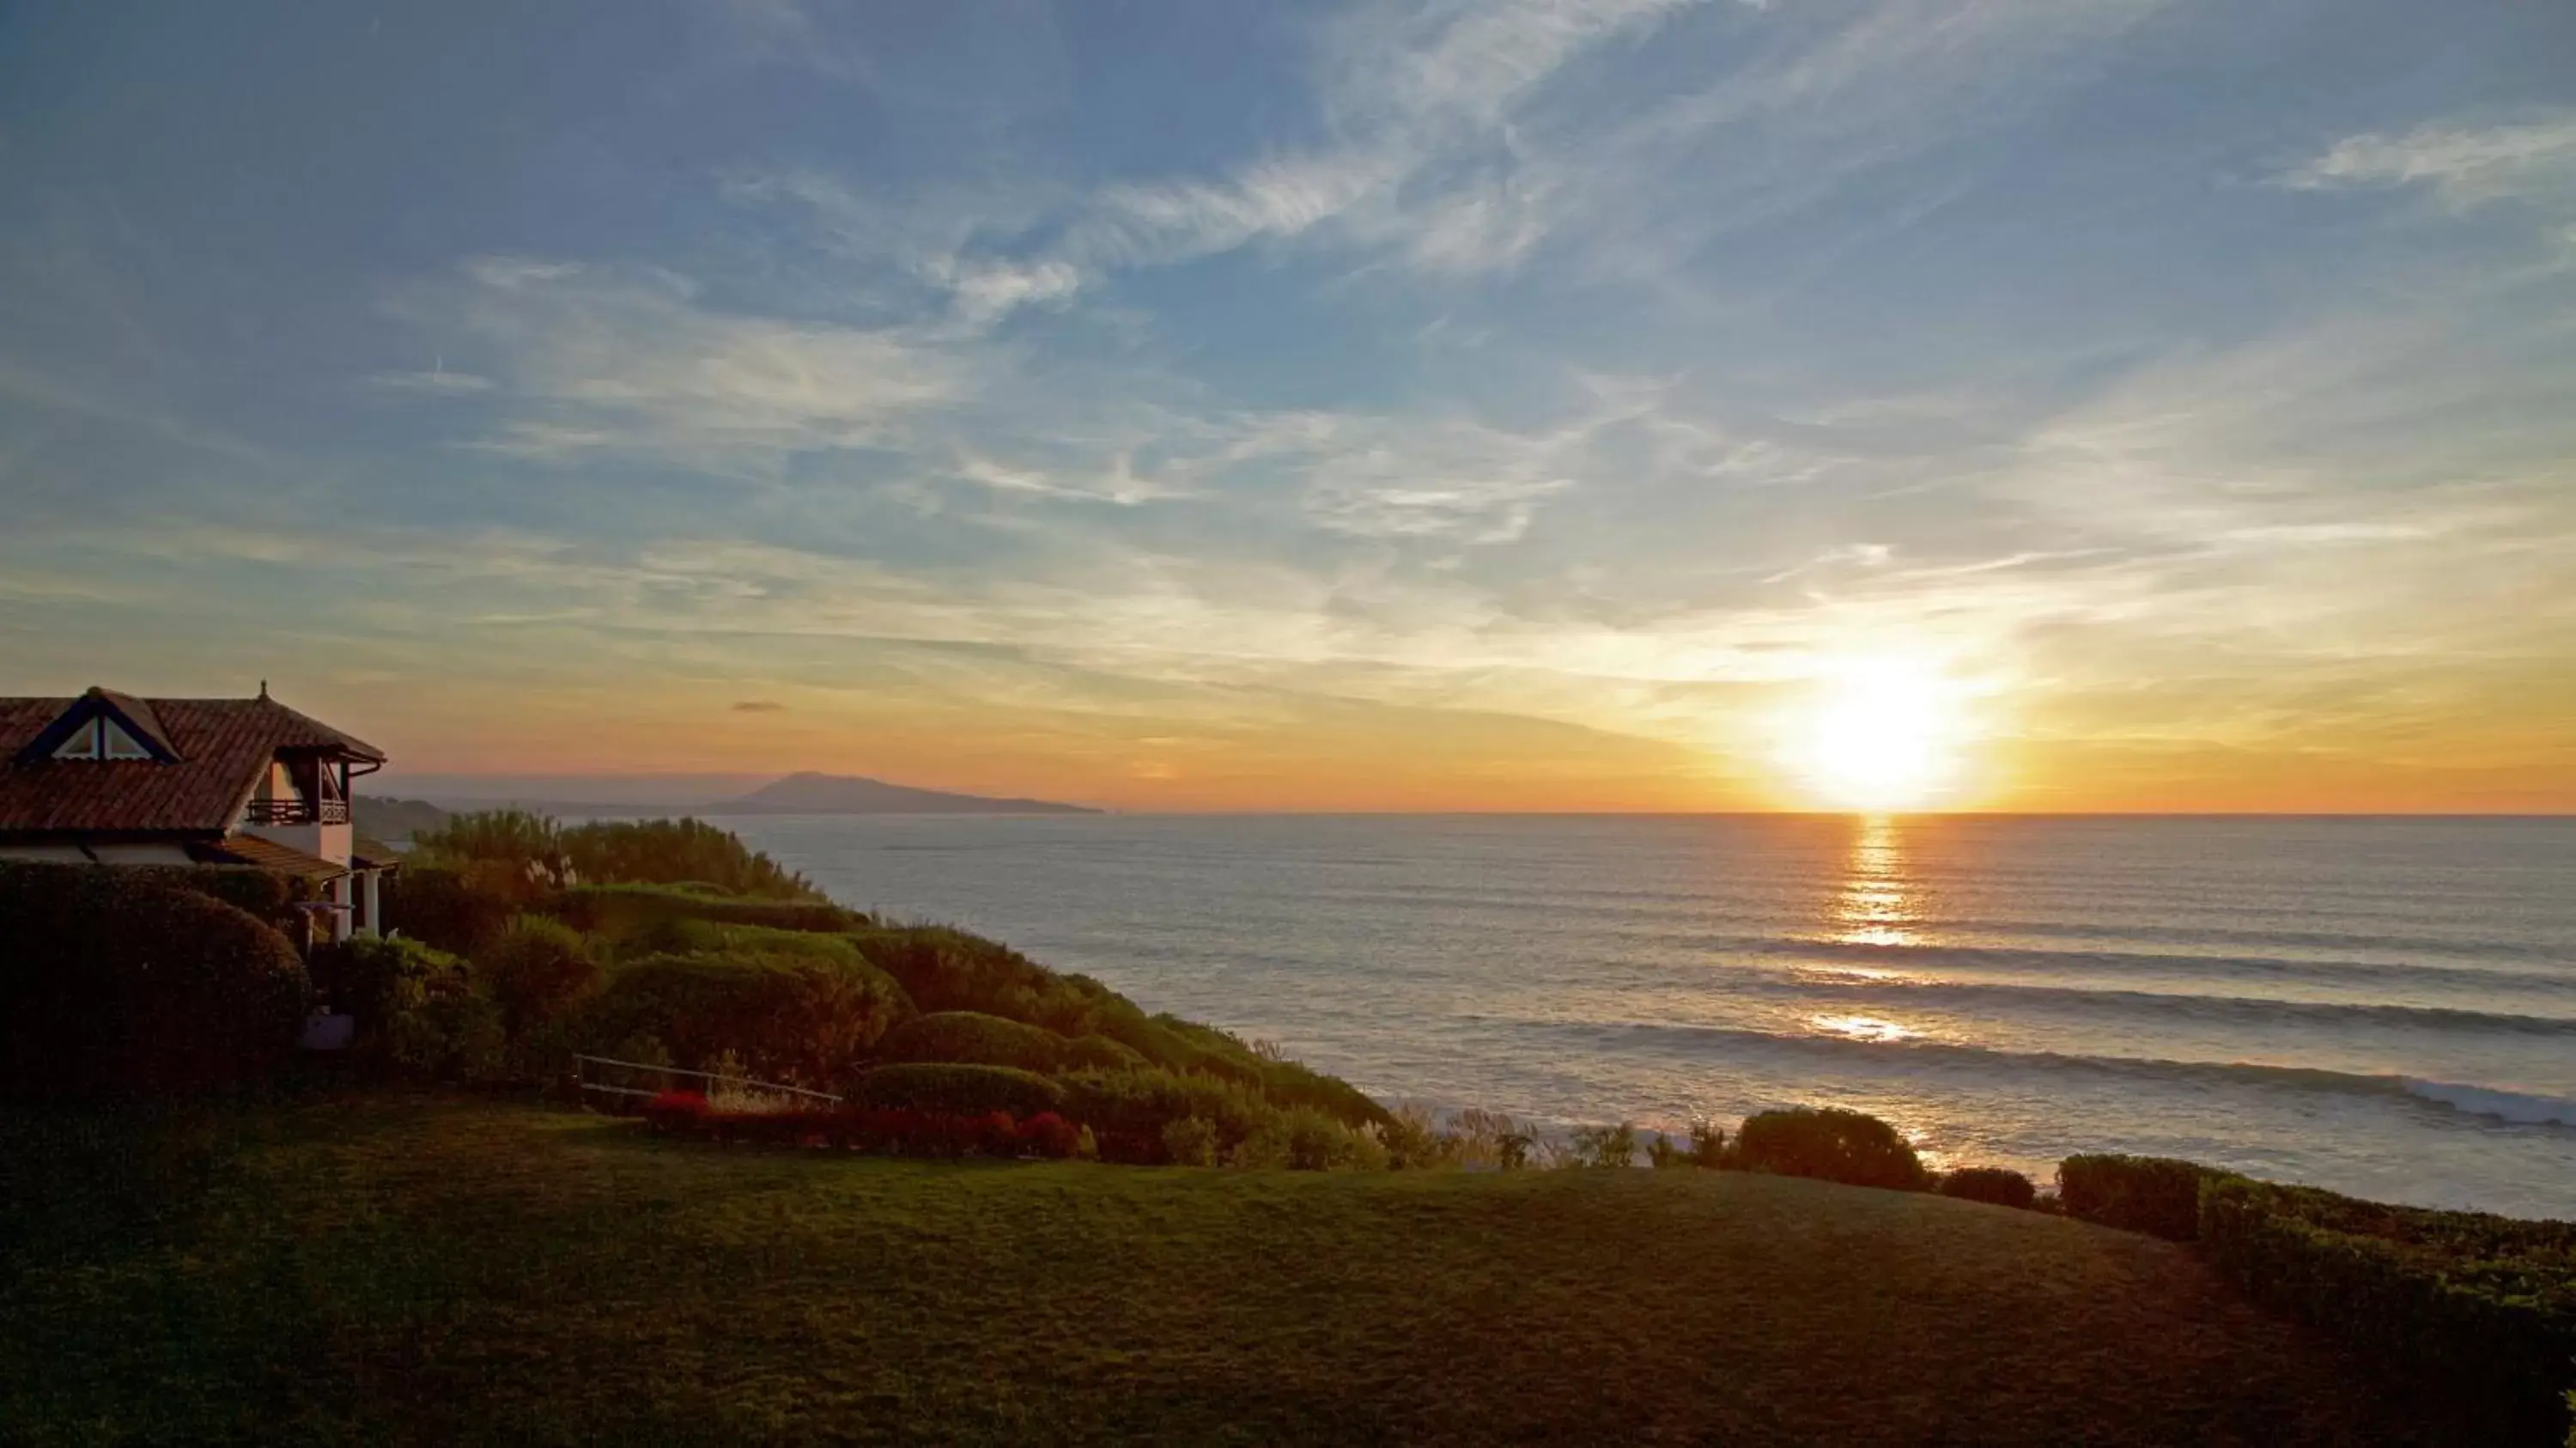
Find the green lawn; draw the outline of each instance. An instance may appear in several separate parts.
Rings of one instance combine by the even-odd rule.
[[[936,1165],[655,1141],[631,1125],[516,1104],[373,1096],[225,1118],[210,1172],[77,1186],[69,1155],[12,1127],[0,1287],[0,1437],[25,1442],[1411,1441],[1978,1443],[2376,1442],[2403,1435],[2374,1409],[2367,1380],[2305,1335],[2240,1303],[2178,1247],[2062,1220],[1919,1196],[1706,1172],[1306,1175],[1025,1164]]]

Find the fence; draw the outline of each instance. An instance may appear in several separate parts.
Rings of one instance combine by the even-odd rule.
[[[792,1097],[836,1106],[843,1101],[839,1095],[752,1078],[580,1054],[574,1054],[575,1073],[581,1092],[609,1098],[612,1104],[633,1107],[666,1090],[681,1089],[685,1083],[697,1082],[711,1099],[723,1094],[752,1098]]]

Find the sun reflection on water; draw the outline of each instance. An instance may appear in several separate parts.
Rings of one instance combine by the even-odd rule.
[[[1820,1031],[1852,1040],[1876,1042],[1890,1042],[1908,1039],[1916,1035],[1914,1031],[1898,1022],[1872,1016],[1819,1014],[1809,1018],[1810,1025]]]
[[[1918,929],[1919,890],[1910,875],[1902,834],[1894,821],[1882,815],[1860,819],[1847,865],[1846,877],[1835,907],[1832,938],[1839,943],[1878,946],[1903,946],[1922,943]]]

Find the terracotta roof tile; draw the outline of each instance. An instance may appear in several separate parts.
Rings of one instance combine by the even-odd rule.
[[[0,759],[13,761],[0,766],[0,833],[26,834],[52,832],[221,833],[233,825],[266,766],[280,750],[315,749],[382,763],[382,751],[269,699],[129,700],[118,698],[118,708],[149,716],[180,762],[93,760],[16,762],[20,750],[77,701],[59,698],[0,699]]]
[[[290,875],[308,879],[329,879],[350,873],[348,868],[316,855],[260,837],[244,834],[231,834],[218,843],[192,848],[192,852],[202,863],[251,865],[273,873]]]

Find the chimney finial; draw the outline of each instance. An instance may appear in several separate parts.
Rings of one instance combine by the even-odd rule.
[[[269,696],[268,685],[268,681],[264,678],[260,680],[258,696],[260,700],[267,700]]]

